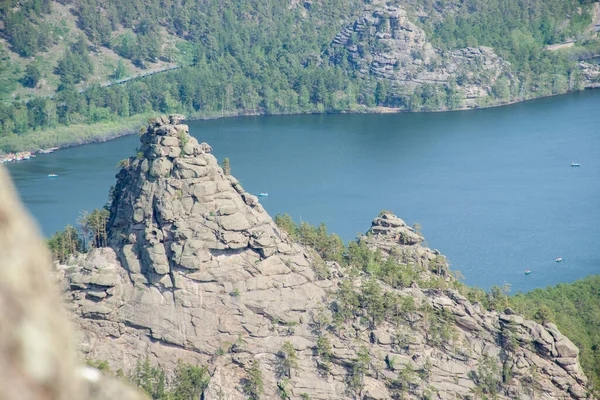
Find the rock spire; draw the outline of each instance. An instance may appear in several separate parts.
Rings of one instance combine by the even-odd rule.
[[[225,174],[211,153],[212,149],[206,142],[199,144],[195,138],[190,136],[187,126],[179,124],[183,116],[160,117],[150,123],[140,139],[142,144],[137,158],[125,161],[128,166],[119,172],[108,230],[110,245],[117,250],[121,260],[135,281],[146,284],[159,282],[163,288],[177,287],[177,280],[184,275],[197,274],[208,266],[216,266],[215,261],[219,256],[247,253],[260,262],[278,253],[287,254],[299,253],[290,241],[282,236],[255,196],[247,193],[233,176]]]

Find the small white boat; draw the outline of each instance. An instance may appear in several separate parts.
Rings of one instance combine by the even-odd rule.
[[[260,197],[267,197],[268,195],[268,193],[264,192],[262,192],[257,195]]]
[[[48,178],[58,178],[58,175],[56,174],[48,174]]]
[[[580,164],[575,162],[574,162],[570,164],[572,168],[573,167],[580,167]]]
[[[563,260],[563,258],[561,257],[559,257],[554,261],[558,262],[562,262]]]

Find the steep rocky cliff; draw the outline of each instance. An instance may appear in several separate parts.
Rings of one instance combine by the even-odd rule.
[[[115,368],[132,369],[142,357],[171,371],[179,359],[208,366],[211,376],[205,399],[242,399],[259,390],[255,374],[261,370],[265,398],[364,399],[415,398],[480,398],[483,394],[503,398],[587,398],[587,380],[578,363],[578,349],[551,324],[543,326],[510,312],[488,312],[453,290],[445,259],[436,251],[423,247],[421,234],[388,211],[381,214],[360,242],[370,249],[381,249],[382,257],[394,260],[398,268],[411,268],[422,283],[436,280],[438,288],[421,289],[416,283],[394,288],[333,262],[324,263],[314,252],[296,243],[275,225],[256,197],[244,191],[239,182],[220,168],[208,145],[189,136],[187,126],[180,124],[182,117],[175,115],[154,120],[142,135],[139,156],[128,161],[118,177],[108,230],[109,248],[96,249],[63,267],[67,296],[84,336],[81,348],[87,358],[106,360]],[[381,319],[363,310],[378,305],[368,301],[375,297],[386,300],[386,309],[396,312]],[[345,300],[356,295],[356,304]]]
[[[578,64],[581,71],[585,80],[585,84],[586,88],[600,88],[600,64],[590,63],[582,61]]]

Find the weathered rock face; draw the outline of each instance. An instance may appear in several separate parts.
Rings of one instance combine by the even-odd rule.
[[[404,221],[393,214],[389,212],[384,212],[373,220],[371,228],[367,231],[366,235],[359,237],[358,240],[363,241],[372,250],[379,249],[386,257],[390,256],[394,257],[396,261],[403,264],[412,265],[421,269],[421,275],[426,279],[431,277],[431,271],[439,275],[446,276],[448,269],[448,264],[439,251],[428,248],[420,245],[424,239],[422,235],[413,227],[408,226]]]
[[[36,227],[24,210],[16,196],[5,168],[0,165],[0,400],[41,400],[102,399],[117,398],[134,400],[146,398],[119,383],[102,377],[97,370],[79,366],[76,357],[76,349],[70,322],[61,300],[52,271],[50,254],[41,239]]]
[[[578,64],[584,79],[584,83],[583,83],[586,88],[600,88],[600,64],[596,64],[585,62],[581,62]]]
[[[158,119],[141,138],[144,157],[134,161],[119,173],[108,231],[112,249],[99,249],[80,259],[77,266],[68,271],[69,285],[87,337],[84,348],[92,358],[105,359],[131,369],[139,357],[152,353],[168,369],[180,358],[190,362],[218,365],[215,354],[236,344],[245,350],[234,357],[236,361],[218,369],[217,376],[244,376],[244,366],[256,353],[270,361],[276,358],[290,327],[308,319],[307,311],[318,307],[326,296],[323,287],[331,286],[332,282],[317,282],[305,251],[279,230],[254,196],[244,191],[235,178],[225,175],[206,144],[200,144],[188,134],[187,126],[177,124],[176,117]],[[300,346],[299,351],[311,352],[309,327],[305,324],[297,336],[290,337]],[[227,381],[222,390],[240,392],[235,383]],[[271,392],[277,386],[271,376]]]
[[[82,349],[87,357],[109,361],[114,368],[133,369],[138,359],[147,357],[171,371],[178,359],[208,365],[212,378],[205,394],[205,399],[245,399],[244,387],[252,361],[259,360],[265,386],[264,398],[277,398],[284,388],[290,398],[333,399],[354,397],[364,399],[419,398],[466,398],[482,391],[495,392],[499,398],[585,398],[586,379],[579,366],[576,347],[550,324],[547,328],[516,315],[486,312],[453,290],[427,290],[414,287],[399,290],[383,286],[383,290],[402,299],[412,299],[413,308],[400,310],[395,319],[372,326],[357,318],[332,324],[331,306],[342,282],[360,289],[365,279],[345,277],[341,268],[335,278],[319,280],[312,266],[323,264],[277,228],[253,195],[247,194],[233,177],[224,174],[206,144],[198,144],[179,123],[179,116],[153,121],[141,138],[143,155],[119,173],[109,227],[110,249],[95,249],[64,270],[70,300],[84,335]],[[387,256],[405,254],[405,262],[430,267],[440,254],[421,246],[422,237],[393,214],[387,212],[374,220],[372,228],[363,239],[370,246],[380,248]],[[292,369],[286,368],[282,350],[287,341],[298,355]],[[323,357],[323,337],[332,345]],[[358,365],[359,353],[366,362]]]
[[[116,249],[135,282],[146,283],[158,283],[166,289],[178,290],[179,277],[188,276],[205,279],[210,277],[201,277],[207,265],[217,266],[218,256],[251,253],[253,260],[248,261],[264,260],[277,253],[295,255],[299,252],[290,243],[283,240],[255,196],[245,192],[235,178],[225,175],[211,154],[212,149],[206,143],[198,144],[195,138],[189,136],[187,126],[177,124],[177,116],[171,116],[171,120],[160,120],[151,125],[141,139],[143,157],[133,161],[129,167],[120,173],[108,231],[111,246]]]
[[[433,47],[423,30],[410,21],[405,9],[387,2],[375,0],[366,5],[363,15],[351,24],[345,27],[334,39],[332,45],[336,47],[344,47],[350,54],[350,60],[361,76],[371,76],[390,82],[394,91],[409,96],[422,84],[440,85],[447,88],[456,83],[455,91],[459,99],[459,106],[470,107],[479,105],[476,100],[490,96],[495,80],[508,71],[508,64],[489,47],[472,47],[450,51],[442,51]],[[443,104],[435,108],[444,108]]]

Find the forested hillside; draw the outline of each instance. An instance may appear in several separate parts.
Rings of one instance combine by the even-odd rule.
[[[502,52],[503,56],[512,57],[512,61],[524,56],[518,53],[534,43],[540,45],[559,43],[571,38],[577,38],[590,23],[592,17],[591,10],[587,6],[594,2],[590,0],[576,1],[550,0],[543,1],[509,0],[486,0],[454,2],[435,0],[408,0],[415,7],[421,9],[420,17],[437,46],[441,48],[457,48],[482,45],[490,46]]]
[[[498,0],[454,2],[422,0],[392,1],[339,0],[297,1],[140,0],[123,2],[100,0],[1,0],[0,80],[0,149],[7,151],[75,142],[98,123],[113,130],[124,128],[153,112],[182,112],[192,117],[318,112],[376,111],[378,106],[402,110],[440,110],[494,105],[594,86],[599,76],[592,65],[584,75],[579,59],[596,53],[600,46],[593,25],[598,7],[585,1]],[[543,50],[545,45],[576,39],[572,47],[558,51]],[[79,129],[67,128],[72,125],[87,127]]]
[[[589,55],[588,51],[598,55],[599,43],[591,25],[598,22],[598,3],[594,6],[592,0],[568,1],[559,0],[537,1],[515,0],[489,0],[456,2],[417,0],[414,5],[422,4],[422,14],[430,17],[419,18],[435,46],[441,49],[453,49],[474,46],[489,46],[512,65],[507,77],[511,82],[502,82],[496,91],[500,98],[507,88],[501,87],[520,79],[525,84],[522,90],[542,94],[553,94],[573,89],[571,85],[580,71],[574,61]],[[577,47],[565,52],[554,52],[545,50],[545,46],[564,42],[577,43]]]

